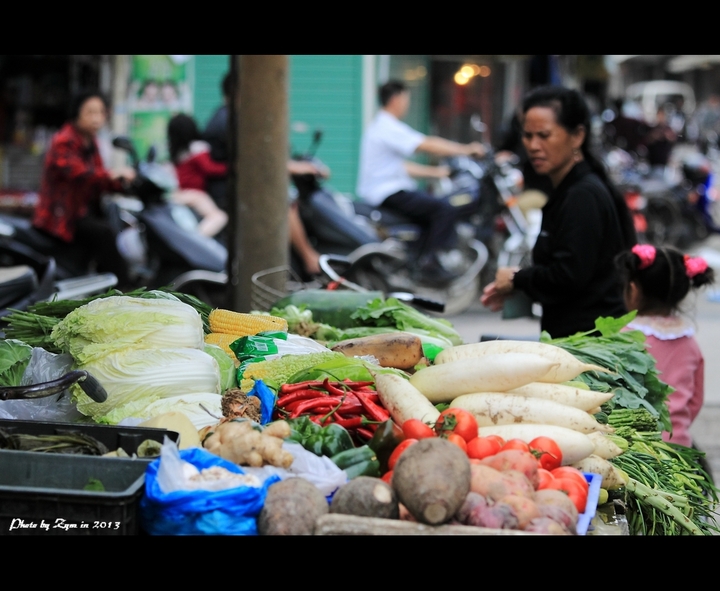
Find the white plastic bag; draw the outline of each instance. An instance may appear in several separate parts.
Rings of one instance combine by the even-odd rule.
[[[70,422],[74,422],[84,417],[77,409],[68,389],[61,393],[42,398],[0,401],[0,418],[31,421]],[[21,380],[21,385],[31,385],[51,381],[62,377],[72,369],[73,359],[70,355],[50,353],[41,348],[34,347],[28,364]]]

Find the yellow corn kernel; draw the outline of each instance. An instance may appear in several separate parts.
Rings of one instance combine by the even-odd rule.
[[[205,343],[220,346],[231,358],[236,359],[236,355],[232,350],[229,345],[242,337],[239,335],[219,333],[210,333],[205,336]]]
[[[263,314],[249,314],[236,312],[222,309],[215,309],[210,314],[208,319],[211,332],[247,336],[254,335],[260,332],[271,330],[287,331],[288,325],[286,319]]]

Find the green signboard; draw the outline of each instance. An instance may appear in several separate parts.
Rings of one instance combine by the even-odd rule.
[[[162,55],[137,55],[132,57],[128,102],[130,134],[142,159],[150,147],[154,145],[159,160],[164,161],[168,159],[167,138],[167,123],[174,114],[181,112],[192,113],[192,56]]]

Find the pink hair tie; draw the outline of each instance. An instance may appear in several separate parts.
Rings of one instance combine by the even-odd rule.
[[[654,246],[647,244],[637,244],[632,249],[632,251],[640,260],[639,270],[643,270],[653,264],[656,254],[656,250]]]
[[[697,275],[703,273],[708,269],[708,265],[706,261],[702,258],[698,257],[690,257],[687,255],[685,255],[685,268],[687,276],[691,279]]]

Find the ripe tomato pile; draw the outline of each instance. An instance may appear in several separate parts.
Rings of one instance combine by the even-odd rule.
[[[456,408],[451,408],[442,412],[435,424],[431,426],[417,419],[408,419],[401,427],[405,438],[395,449],[388,460],[388,472],[382,477],[387,483],[391,480],[394,467],[403,452],[419,440],[430,437],[442,437],[455,444],[467,453],[471,463],[486,459],[506,450],[518,450],[531,455],[537,463],[537,472],[539,480],[537,490],[548,489],[560,490],[568,495],[581,514],[586,507],[589,484],[581,471],[570,466],[562,466],[562,452],[557,443],[549,437],[538,437],[527,443],[519,439],[506,440],[496,435],[484,437],[478,436],[478,427],[476,419],[470,412]]]

